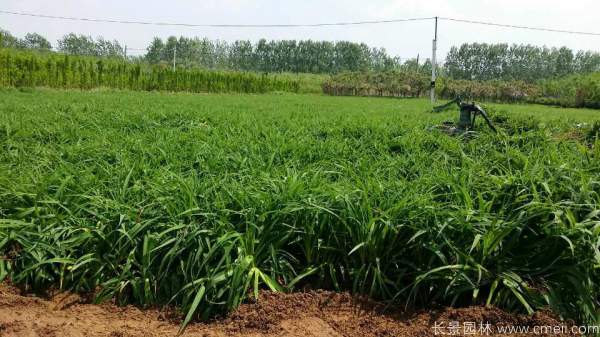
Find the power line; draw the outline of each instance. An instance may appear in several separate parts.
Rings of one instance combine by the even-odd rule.
[[[128,20],[104,19],[60,16],[48,15],[35,13],[19,12],[0,10],[0,14],[62,20],[79,21],[102,23],[133,24],[142,25],[169,26],[192,27],[215,28],[291,28],[314,27],[343,26],[394,23],[417,21],[435,20],[436,17],[428,17],[406,18],[382,20],[325,23],[303,24],[200,24],[165,22],[139,21]],[[498,23],[486,21],[482,21],[447,17],[437,17],[442,20],[471,24],[492,26],[506,28],[569,34],[593,36],[600,36],[600,33],[559,29],[551,28]]]
[[[447,17],[439,17],[440,20],[452,21],[457,22],[472,24],[484,25],[516,29],[523,29],[527,30],[540,31],[560,33],[572,34],[581,35],[596,36],[600,36],[600,33],[590,32],[577,31],[556,29],[552,28],[538,27],[526,26],[488,22],[472,20],[451,18]]]
[[[338,26],[377,24],[417,21],[431,20],[435,17],[410,18],[382,20],[347,22],[324,23],[306,24],[198,24],[182,23],[162,22],[140,21],[136,21],[109,19],[102,19],[60,16],[47,15],[41,14],[20,12],[16,12],[0,10],[0,14],[23,16],[52,19],[106,23],[131,24],[145,25],[166,26],[196,27],[211,28],[266,28],[315,27]]]

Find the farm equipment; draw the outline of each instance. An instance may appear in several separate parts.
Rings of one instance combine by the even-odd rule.
[[[485,121],[489,128],[496,134],[497,130],[489,118],[485,110],[481,107],[473,102],[469,103],[463,102],[461,98],[457,97],[451,101],[441,106],[434,107],[433,112],[441,112],[450,109],[451,105],[457,104],[460,110],[460,113],[458,123],[450,122],[444,122],[443,124],[436,127],[452,135],[458,135],[470,132],[474,132],[476,117],[481,116]]]

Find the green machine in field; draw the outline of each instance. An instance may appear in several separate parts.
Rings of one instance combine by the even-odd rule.
[[[453,134],[462,134],[466,132],[471,132],[475,130],[475,122],[477,116],[481,116],[485,121],[488,126],[493,132],[497,133],[497,130],[484,109],[473,102],[469,103],[463,102],[461,98],[459,97],[441,106],[434,107],[433,112],[441,112],[447,110],[456,103],[460,111],[458,123],[446,122],[438,128]]]

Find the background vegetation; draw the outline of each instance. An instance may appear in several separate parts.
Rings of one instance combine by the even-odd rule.
[[[544,80],[536,83],[530,83],[518,80],[507,81],[497,80],[480,81],[470,80],[457,80],[445,77],[439,78],[436,84],[436,92],[438,97],[452,99],[459,96],[466,100],[481,100],[495,102],[520,103],[535,103],[568,107],[575,107],[600,108],[600,72],[580,75],[574,75],[564,78]],[[398,71],[378,72],[364,72],[344,73],[332,76],[323,82],[323,92],[330,95],[357,96],[412,97],[420,97],[427,94],[430,88],[429,76],[421,72],[417,72],[404,68]]]
[[[389,56],[384,48],[372,48],[363,43],[356,43],[345,41],[334,42],[305,40],[301,41],[291,40],[269,41],[262,39],[255,43],[245,40],[230,42],[225,41],[171,36],[165,41],[157,37],[150,43],[144,56],[132,58],[155,65],[159,64],[172,65],[174,53],[177,49],[177,62],[181,67],[226,70],[234,70],[264,72],[280,72],[326,74],[347,71],[394,69],[402,64],[399,58]],[[56,50],[65,54],[125,58],[126,48],[117,41],[108,41],[101,37],[95,38],[71,33],[66,35],[58,41]],[[52,49],[51,43],[38,34],[29,34],[23,39],[12,36],[8,31],[0,30],[0,47],[26,49],[34,49],[47,51]]]
[[[556,48],[539,47],[530,45],[473,43],[452,47],[447,55],[444,66],[447,77],[462,80],[486,81],[491,80],[536,82],[540,80],[560,78],[575,74],[585,74],[600,71],[600,53],[588,51],[581,51],[575,52],[566,47]]]
[[[29,33],[25,35],[22,39],[15,37],[7,31],[0,29],[0,48],[32,49],[40,51],[50,51],[52,47],[51,43],[44,37],[36,33]]]
[[[330,95],[345,96],[369,96],[392,97],[419,97],[426,93],[430,86],[430,81],[426,75],[420,72],[408,70],[402,70],[398,71],[376,72],[364,72],[344,73],[333,76],[323,83],[323,92]]]
[[[169,37],[166,42],[157,37],[151,43],[145,56],[145,60],[152,64],[172,62],[174,49],[177,49],[177,54],[181,63],[187,67],[200,67],[212,69],[229,69],[264,72],[324,73],[337,73],[343,71],[356,71],[392,69],[399,66],[401,62],[398,58],[390,57],[384,49],[370,47],[363,43],[356,43],[344,41],[335,42],[304,40],[299,41],[289,40],[269,41],[262,39],[255,43],[243,40],[230,43],[223,41],[213,41],[206,39],[177,37]]]
[[[431,70],[430,60],[404,59],[391,56],[382,48],[372,48],[363,43],[296,40],[269,41],[262,39],[255,43],[245,40],[230,42],[197,37],[191,38],[170,36],[166,41],[156,37],[149,45],[145,55],[133,58],[153,64],[172,64],[174,50],[177,50],[179,64],[184,67],[198,67],[206,69],[224,69],[266,72],[318,73],[336,74],[342,72],[405,70],[409,69],[427,75]],[[487,81],[491,80],[537,82],[541,80],[561,78],[576,74],[586,74],[600,71],[600,53],[589,51],[574,51],[568,48],[551,48],[528,45],[519,45],[476,43],[451,47],[445,61],[438,70],[443,77],[459,80]],[[125,47],[117,41],[109,41],[101,37],[96,38],[70,33],[57,41],[57,51],[68,54],[93,56],[126,57]],[[21,39],[4,30],[0,30],[0,47],[43,50],[52,50],[52,44],[40,34],[31,33]]]
[[[177,68],[174,72],[171,67],[159,66],[149,66],[144,64],[127,62],[123,59],[105,58],[99,58],[52,53],[38,53],[30,51],[19,51],[12,49],[0,49],[0,86],[9,87],[38,87],[91,89],[101,87],[136,90],[154,91],[221,92],[262,93],[272,91],[281,91],[298,92],[300,88],[300,82],[288,76],[277,76],[245,72],[223,71],[213,71],[198,69],[187,69]]]
[[[90,36],[78,35],[71,33],[66,35],[61,39],[57,41],[57,51],[66,54],[85,56],[91,56],[121,58],[125,58],[125,50],[118,41],[108,41],[101,37],[94,39]],[[44,37],[36,33],[27,33],[23,39],[14,36],[7,31],[0,29],[0,48],[25,49],[34,50],[40,52],[49,52],[53,50],[52,44]]]
[[[5,50],[0,70],[0,86],[42,86],[74,88],[90,88],[102,86],[140,90],[158,90],[204,92],[252,92],[285,91],[337,95],[419,97],[428,92],[431,64],[427,58],[424,62],[417,59],[402,60],[388,55],[385,50],[349,42],[299,41],[236,41],[232,43],[197,38],[171,37],[164,41],[158,37],[153,40],[144,56],[125,58],[125,48],[115,41],[73,34],[66,35],[58,41],[58,52],[67,55],[87,55],[101,58],[95,60],[88,58],[62,58],[58,56],[46,56],[42,62],[40,54],[48,54],[53,46],[39,34],[28,34],[22,40],[5,31],[0,31],[0,48],[34,50],[36,54],[29,56]],[[437,94],[443,98],[461,97],[468,99],[504,102],[528,102],[573,107],[600,108],[600,54],[595,52],[573,51],[567,48],[551,48],[520,45],[473,43],[451,48],[444,64],[438,66]],[[178,74],[170,73],[174,50],[177,50]],[[231,70],[268,74],[277,73],[277,77],[235,72]]]

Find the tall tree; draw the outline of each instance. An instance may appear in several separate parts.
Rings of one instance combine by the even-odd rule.
[[[565,47],[557,48],[538,47],[530,45],[518,45],[474,43],[472,44],[464,44],[459,47],[452,47],[447,56],[445,66],[448,75],[453,78],[464,79],[491,80],[495,79],[508,80],[521,80],[531,82],[546,79],[563,77],[570,74],[591,72],[600,70],[600,54],[589,52],[578,52],[575,56],[572,50]]]
[[[255,43],[243,40],[230,43],[222,41],[211,41],[207,39],[169,37],[166,42],[159,38],[155,38],[148,48],[148,52],[145,58],[149,63],[172,62],[173,49],[177,47],[177,64],[184,66],[199,66],[207,68],[222,68],[268,72],[296,72],[333,73],[345,71],[370,70],[387,70],[396,68],[400,66],[400,60],[389,56],[384,49],[371,49],[367,45],[343,41],[336,43],[306,40],[302,41],[290,40],[269,41],[262,39]]]
[[[163,55],[165,47],[165,45],[161,38],[155,37],[148,47],[147,52],[145,56],[146,60],[151,63],[156,64],[163,60]]]
[[[124,57],[124,48],[115,40],[112,41],[106,40],[102,37],[98,37],[95,41],[92,37],[84,35],[78,35],[71,33],[64,36],[62,39],[58,40],[58,47],[59,51],[69,54],[78,55],[100,56],[105,57]]]
[[[39,34],[35,33],[29,33],[25,35],[23,41],[22,39],[22,44],[24,48],[33,49],[44,51],[48,51],[52,49],[51,43],[44,37]]]
[[[9,32],[5,30],[0,29],[0,47],[7,48],[16,48],[19,46],[18,39],[15,37]]]
[[[73,33],[65,35],[62,39],[58,40],[58,48],[61,52],[69,54],[78,55],[88,55],[97,56],[96,45],[93,39],[89,36],[81,35],[77,35]]]

